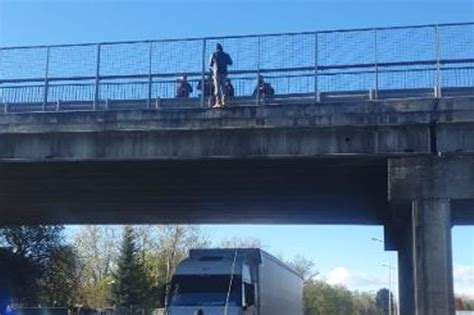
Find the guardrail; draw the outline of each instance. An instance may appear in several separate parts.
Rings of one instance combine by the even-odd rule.
[[[117,107],[208,106],[208,102],[196,89],[198,82],[204,82],[209,60],[216,43],[220,42],[235,61],[228,75],[234,85],[236,96],[234,104],[268,103],[291,99],[299,101],[323,101],[327,99],[361,97],[371,99],[396,97],[427,96],[441,97],[446,94],[474,94],[474,23],[451,24],[345,30],[259,35],[217,37],[148,41],[0,48],[0,100],[6,112],[64,110],[99,110]],[[186,73],[195,90],[188,100],[174,100],[176,79]],[[263,76],[275,88],[276,96],[270,100],[251,96],[258,76]]]

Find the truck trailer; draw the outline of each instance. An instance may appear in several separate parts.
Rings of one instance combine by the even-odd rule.
[[[281,261],[262,250],[253,248],[238,248],[236,249],[198,249],[190,250],[189,257],[185,259],[178,265],[170,283],[165,290],[166,300],[165,315],[303,315],[303,280],[300,274]]]

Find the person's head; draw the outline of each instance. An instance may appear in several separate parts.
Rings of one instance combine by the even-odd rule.
[[[259,75],[258,78],[258,83],[261,83],[259,84],[264,83],[264,77],[261,75]]]
[[[180,81],[187,81],[187,74],[183,74],[180,79]]]
[[[216,43],[216,51],[223,51],[223,48],[221,44],[220,43]]]
[[[231,84],[231,80],[228,78],[226,78],[226,84],[230,85]]]
[[[204,315],[204,313],[202,309],[198,309],[200,310],[195,311],[194,315]]]

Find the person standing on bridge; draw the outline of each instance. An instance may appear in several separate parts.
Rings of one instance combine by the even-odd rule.
[[[225,88],[227,76],[227,67],[233,64],[233,62],[229,54],[225,53],[221,44],[217,43],[216,46],[216,51],[211,55],[210,62],[210,67],[213,73],[213,78],[215,98],[215,104],[211,107],[216,108],[221,108],[225,106]]]

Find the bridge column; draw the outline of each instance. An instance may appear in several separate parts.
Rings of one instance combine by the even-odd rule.
[[[446,198],[431,198],[427,199],[421,198],[412,201],[409,214],[400,221],[396,230],[397,237],[399,272],[399,293],[400,315],[454,315],[453,276],[452,264],[451,223],[451,213],[450,200]]]
[[[451,212],[449,199],[419,199],[412,202],[412,213],[413,241],[411,246],[413,259],[414,286],[416,315],[454,315],[453,271],[452,264],[451,223]],[[404,283],[409,288],[410,283]]]
[[[453,224],[465,224],[474,211],[474,160],[471,156],[461,157],[446,157],[428,156],[413,158],[390,159],[388,165],[389,200],[393,209],[390,217],[387,222],[399,254],[400,315],[454,315],[453,273],[452,260],[451,228]]]

